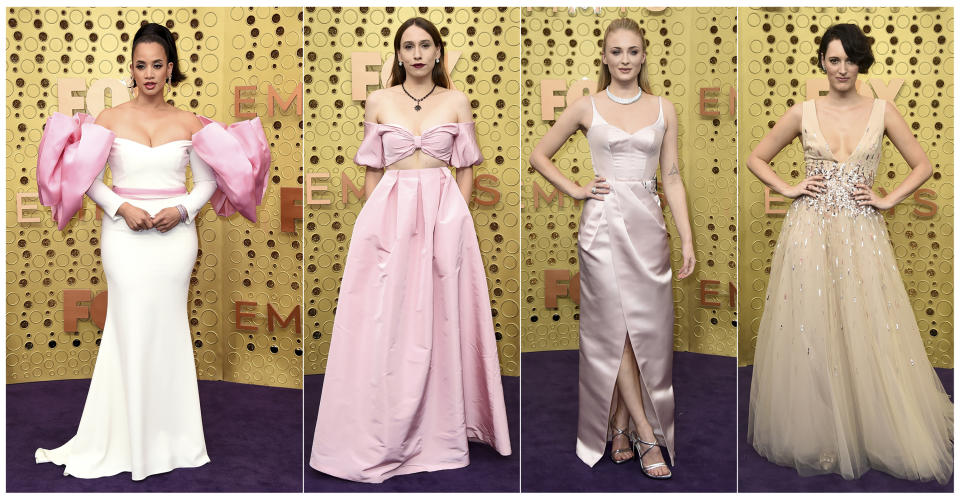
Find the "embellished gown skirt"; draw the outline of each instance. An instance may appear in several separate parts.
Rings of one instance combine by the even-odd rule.
[[[450,171],[445,167],[414,170],[386,170],[356,220],[340,291],[310,461],[312,467],[327,474],[354,481],[377,483],[395,475],[463,467],[469,463],[468,441],[484,442],[504,455],[511,453],[496,341],[485,274],[472,217]]]
[[[130,471],[134,480],[183,467],[197,467],[209,462],[205,447],[187,305],[191,272],[197,258],[197,233],[194,224],[180,223],[164,234],[156,230],[132,231],[121,217],[117,221],[104,214],[102,219],[101,256],[107,281],[108,301],[105,324],[91,382],[77,432],[68,442],[55,449],[37,449],[36,461],[65,465],[64,474],[82,478],[95,478]],[[130,201],[153,215],[162,208],[180,203],[180,198]]]
[[[953,469],[953,405],[930,363],[896,261],[882,216],[871,208],[869,214],[849,214],[843,209],[822,213],[801,197],[788,210],[773,257],[763,316],[760,323],[750,397],[748,440],[760,455],[775,463],[796,468],[801,475],[836,473],[850,480],[873,468],[904,479],[948,481]]]
[[[609,421],[612,415],[614,390],[626,339],[629,338],[639,369],[644,411],[659,444],[666,446],[672,459],[675,455],[674,442],[674,396],[672,384],[673,337],[673,302],[669,245],[663,215],[655,189],[656,180],[616,180],[607,177],[612,190],[602,201],[589,199],[584,203],[579,230],[580,287],[579,399],[577,456],[592,467],[603,455],[607,441],[613,436]]]

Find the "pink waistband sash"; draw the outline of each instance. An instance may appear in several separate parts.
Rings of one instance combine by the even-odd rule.
[[[160,189],[144,188],[125,188],[113,186],[113,191],[122,196],[133,199],[157,199],[167,197],[172,197],[187,194],[186,187]]]

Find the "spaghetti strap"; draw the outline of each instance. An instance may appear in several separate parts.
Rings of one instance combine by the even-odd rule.
[[[599,123],[607,123],[599,113],[597,109],[593,95],[589,96],[591,102],[593,114],[590,126],[591,129],[598,121],[599,118]]]

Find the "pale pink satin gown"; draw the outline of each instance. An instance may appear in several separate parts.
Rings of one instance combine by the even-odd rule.
[[[197,467],[209,462],[204,439],[187,303],[191,274],[197,259],[198,239],[194,219],[209,199],[221,216],[238,211],[255,219],[270,163],[270,149],[259,120],[234,124],[226,129],[210,122],[189,140],[176,140],[153,147],[116,136],[83,113],[72,118],[56,112],[48,120],[38,150],[37,178],[41,202],[50,207],[59,229],[64,229],[81,206],[84,192],[103,209],[100,247],[108,291],[106,318],[92,379],[75,435],[57,448],[38,448],[35,455],[37,463],[50,462],[64,466],[64,474],[80,478],[97,478],[130,471],[133,481],[177,468]],[[154,215],[162,209],[183,204],[189,218],[166,232],[155,230],[132,231],[117,211],[126,202]],[[105,162],[110,164],[113,181],[112,189],[102,182]],[[188,194],[185,184],[187,163],[192,170],[193,188]],[[47,439],[47,443],[63,442],[58,437]]]
[[[579,229],[580,286],[579,405],[577,455],[591,467],[602,457],[612,433],[609,423],[612,399],[625,341],[629,337],[640,370],[644,409],[659,444],[666,446],[672,459],[674,455],[674,400],[672,383],[673,305],[670,258],[666,227],[656,189],[656,174],[665,127],[662,104],[656,122],[631,134],[606,122],[593,105],[592,121],[586,134],[596,175],[605,177],[612,190],[601,200],[587,199],[584,204]]]
[[[463,467],[469,463],[468,440],[486,443],[505,456],[511,453],[495,335],[484,268],[471,215],[453,177],[447,167],[406,170],[387,169],[356,220],[340,291],[310,462],[312,467],[327,474],[354,481],[377,483],[395,475]],[[456,167],[474,166],[483,160],[475,136],[474,123],[450,123],[431,127],[418,136],[397,125],[366,123],[364,138],[353,161],[360,165],[383,169],[418,150]]]

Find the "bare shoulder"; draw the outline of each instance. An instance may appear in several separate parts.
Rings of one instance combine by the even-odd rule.
[[[802,125],[802,121],[804,101],[800,101],[791,106],[778,121],[778,123],[783,123],[799,130]]]
[[[883,100],[884,110],[884,117],[887,118],[894,117],[898,117],[903,118],[899,110],[893,102],[888,100]]]
[[[664,115],[665,119],[676,120],[677,114],[675,104],[669,99],[662,96],[658,96]]]
[[[568,115],[573,118],[575,118],[577,122],[583,124],[588,116],[592,116],[592,99],[596,97],[597,94],[592,94],[590,95],[585,95],[576,99],[571,103],[567,107],[563,112],[562,115]]]
[[[595,94],[585,95],[573,101],[567,108],[577,113],[582,113],[588,111],[592,111],[592,99],[596,99],[598,94],[594,93]]]
[[[381,103],[385,99],[389,99],[388,95],[392,87],[388,87],[375,90],[367,95],[366,100],[366,105],[375,105]]]
[[[785,112],[783,117],[788,117],[798,118],[802,117],[803,111],[804,101],[801,101],[794,104]]]
[[[456,105],[468,105],[469,101],[465,93],[457,89],[446,89],[443,93],[444,97],[450,102]]]
[[[102,126],[109,129],[112,129],[120,113],[116,108],[105,108],[96,116],[95,120],[95,124]]]
[[[378,89],[368,94],[364,102],[365,117],[365,121],[376,122],[380,109],[382,109],[386,102],[391,99],[392,87]]]
[[[441,95],[444,104],[450,108],[456,111],[458,121],[463,122],[468,122],[473,121],[473,111],[470,104],[469,98],[462,91],[455,89],[446,89]]]
[[[175,117],[179,123],[181,123],[189,130],[191,134],[195,133],[204,127],[199,118],[195,113],[186,110],[176,109],[175,112]]]
[[[456,89],[445,89],[441,94],[445,103],[460,111],[470,110],[470,105],[469,100],[465,93]]]
[[[909,130],[909,127],[900,111],[892,101],[884,100],[884,105],[882,119],[885,133],[892,130],[895,132],[898,130]],[[911,130],[909,133],[913,133]]]

